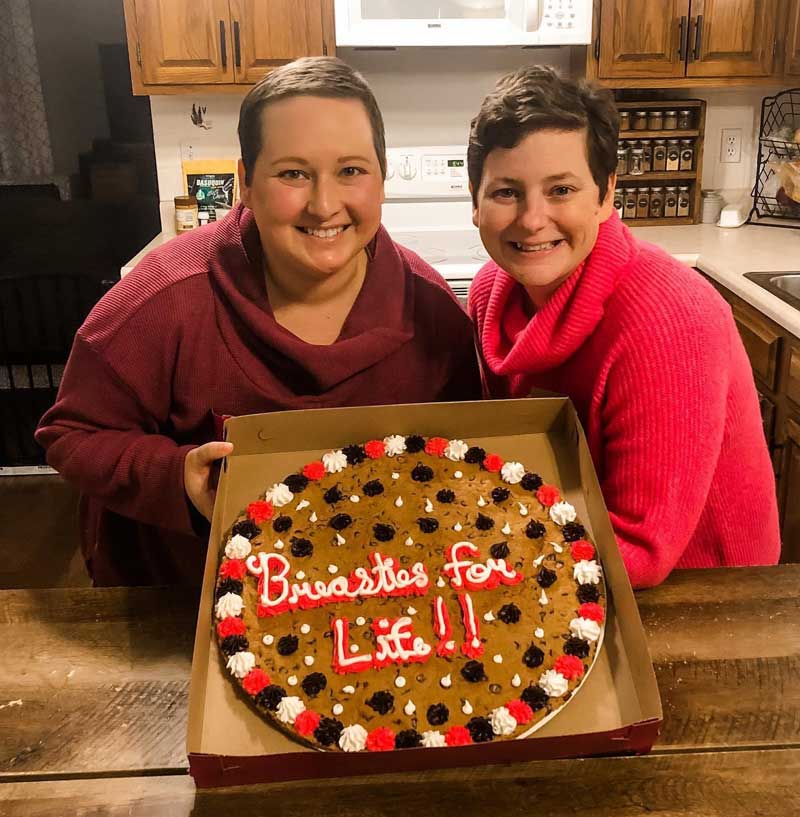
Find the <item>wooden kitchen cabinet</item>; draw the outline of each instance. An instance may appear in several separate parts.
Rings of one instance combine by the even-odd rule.
[[[241,93],[244,86],[253,84],[275,67],[301,57],[335,53],[332,0],[124,0],[124,8],[134,94],[160,94],[232,91]]]
[[[738,82],[775,77],[775,57],[779,4],[776,0],[667,0],[657,3],[646,0],[596,0],[599,22],[593,57],[587,65],[587,74],[616,87],[675,87]]]
[[[796,82],[800,82],[800,0],[791,0],[788,7],[787,18],[784,63],[784,74],[787,79],[792,79]]]
[[[708,279],[731,306],[734,319],[752,367],[758,395],[763,428],[772,459],[776,480],[776,489],[781,521],[781,561],[800,562],[800,340],[713,279]]]

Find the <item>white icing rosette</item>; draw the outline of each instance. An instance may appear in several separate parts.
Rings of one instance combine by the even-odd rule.
[[[359,724],[355,724],[346,727],[343,729],[338,742],[341,749],[346,752],[356,752],[361,751],[366,747],[367,732],[365,728]]]
[[[569,625],[570,631],[575,637],[590,641],[595,642],[599,639],[601,631],[600,624],[593,620],[581,617],[576,617],[571,620]]]
[[[581,584],[599,584],[602,573],[600,565],[594,560],[582,560],[575,564],[573,570],[573,576],[576,581]]]
[[[280,508],[290,503],[293,499],[294,495],[285,483],[275,483],[266,493],[265,497],[267,501],[271,502],[275,508]]]
[[[225,555],[230,559],[244,559],[251,553],[252,547],[250,541],[245,537],[239,534],[235,534],[228,542],[225,547]]]
[[[217,618],[222,619],[229,617],[235,617],[240,615],[244,606],[243,598],[238,594],[229,592],[220,597],[216,603],[215,612]]]
[[[575,508],[569,503],[565,501],[560,501],[551,506],[549,513],[551,520],[558,525],[562,526],[575,520],[577,514]]]
[[[462,461],[469,447],[464,441],[457,439],[449,441],[444,451],[444,456],[451,461]]]
[[[446,745],[445,737],[438,731],[434,730],[422,732],[421,739],[421,744],[423,747],[430,748],[442,747]]]
[[[518,724],[517,721],[505,706],[501,706],[492,711],[490,717],[490,721],[492,728],[494,734],[506,736],[512,734],[516,729]]]
[[[295,696],[284,696],[279,703],[276,712],[278,719],[285,724],[294,724],[297,716],[305,710],[305,706],[301,699]]]
[[[254,653],[247,651],[242,651],[229,656],[226,666],[235,677],[242,679],[255,667],[256,660]]]
[[[525,468],[521,463],[513,461],[508,461],[502,466],[500,474],[502,479],[509,484],[517,484],[521,481],[525,473]]]
[[[568,681],[562,674],[553,669],[544,672],[538,681],[539,685],[546,693],[550,697],[562,697],[568,690]]]
[[[346,455],[340,450],[333,450],[322,455],[322,461],[326,472],[330,474],[342,472],[341,471],[348,466]]]
[[[406,446],[405,437],[398,435],[391,435],[384,438],[385,452],[387,456],[394,457],[399,455],[406,451]]]

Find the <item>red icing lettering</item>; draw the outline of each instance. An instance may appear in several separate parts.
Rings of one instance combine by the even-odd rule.
[[[478,548],[468,541],[462,541],[451,546],[447,551],[448,562],[444,565],[444,572],[450,579],[451,586],[458,590],[465,588],[472,591],[496,588],[498,584],[513,585],[521,581],[523,577],[521,573],[507,565],[504,559],[489,558],[485,564],[474,562],[472,557],[477,557],[479,553]]]
[[[471,658],[478,658],[484,653],[484,647],[480,637],[479,625],[474,610],[473,604],[470,595],[465,593],[458,596],[459,603],[462,611],[462,619],[465,631],[465,640],[461,648],[463,653]]]
[[[441,657],[452,655],[455,651],[455,643],[452,639],[452,628],[448,611],[443,598],[440,596],[436,596],[433,601],[433,612],[434,632],[439,642],[436,649],[437,655]]]

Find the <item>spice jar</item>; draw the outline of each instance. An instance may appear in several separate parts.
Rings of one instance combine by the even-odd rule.
[[[689,186],[678,186],[677,216],[689,216],[690,206]]]
[[[649,218],[659,218],[663,216],[664,201],[663,188],[661,187],[652,187],[650,191]]]
[[[630,175],[642,175],[644,172],[644,151],[642,147],[632,147],[629,153],[629,164],[628,171]]]
[[[195,195],[184,195],[182,196],[175,196],[174,200],[175,210],[175,230],[178,233],[190,230],[198,226],[198,204]]]
[[[667,153],[666,158],[666,171],[675,171],[679,170],[680,164],[680,144],[678,139],[667,140],[666,149]]]
[[[693,140],[689,139],[680,140],[680,153],[679,170],[690,170],[693,168],[694,156],[694,147]]]
[[[664,114],[664,130],[673,130],[677,129],[678,125],[678,112],[675,110],[667,110]]]
[[[640,187],[638,189],[636,203],[636,218],[647,218],[649,214],[650,194],[650,187]]]
[[[640,144],[643,151],[643,168],[644,172],[650,172],[652,169],[652,142],[649,140],[642,140]]]
[[[624,214],[624,193],[621,188],[617,187],[614,192],[614,207],[616,211],[620,218],[622,218]]]
[[[688,130],[692,128],[693,120],[692,111],[688,109],[686,110],[680,110],[678,113],[678,129],[684,130]]]
[[[627,111],[619,111],[619,131],[626,131],[630,130],[630,113]]]
[[[661,130],[664,126],[664,118],[663,111],[657,110],[651,110],[648,115],[648,130]]]
[[[629,171],[629,151],[627,147],[621,144],[617,149],[617,164],[616,173],[618,176],[627,174]]]
[[[666,141],[658,139],[653,141],[652,164],[652,170],[656,172],[661,172],[666,170],[666,157],[667,153],[666,148]]]
[[[678,200],[677,187],[673,186],[667,186],[664,191],[664,198],[663,213],[664,217],[675,217],[677,214],[677,204]]]
[[[633,219],[636,217],[637,201],[637,188],[628,188],[624,190],[623,207],[623,218],[628,219]]]
[[[644,111],[635,111],[632,117],[632,129],[637,131],[642,130],[647,130],[648,126],[648,113],[645,109]]]

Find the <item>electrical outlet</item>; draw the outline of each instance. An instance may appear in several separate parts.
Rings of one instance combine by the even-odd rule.
[[[180,145],[180,153],[182,161],[186,161],[194,159],[194,145],[190,142],[181,142]]]
[[[737,163],[741,162],[741,152],[742,128],[727,128],[721,130],[721,137],[720,160],[723,163]]]

